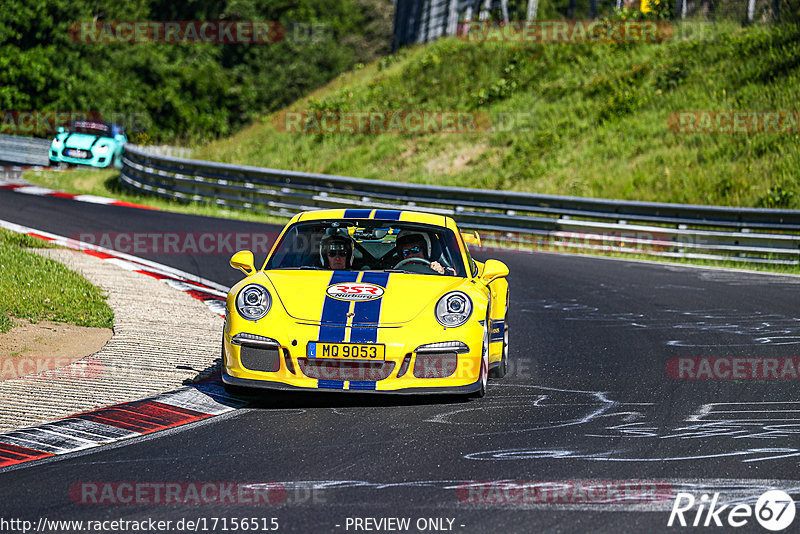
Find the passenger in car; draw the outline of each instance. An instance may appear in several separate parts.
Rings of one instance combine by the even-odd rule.
[[[430,268],[440,274],[455,275],[455,270],[451,268],[446,268],[437,261],[431,261],[429,257],[430,255],[430,246],[425,236],[421,233],[401,233],[396,242],[396,247],[402,261],[412,258],[419,258],[426,261],[424,262],[429,264]]]

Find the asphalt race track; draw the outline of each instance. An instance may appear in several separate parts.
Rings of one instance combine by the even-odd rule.
[[[543,253],[491,254],[509,265],[511,365],[505,379],[490,381],[487,397],[478,400],[360,395],[266,393],[251,406],[205,421],[106,447],[0,471],[0,497],[3,518],[85,520],[203,520],[197,531],[224,531],[222,519],[257,518],[283,532],[681,532],[692,528],[666,527],[676,494],[685,491],[698,499],[720,493],[719,503],[755,505],[760,494],[775,488],[800,498],[800,395],[796,379],[753,380],[749,363],[742,379],[675,379],[668,374],[668,361],[677,358],[758,358],[798,357],[800,342],[800,277],[773,276]],[[0,218],[61,235],[83,232],[275,232],[275,226],[82,203],[0,191]],[[88,503],[74,496],[81,483],[126,483],[231,483],[272,492],[273,503],[250,504],[246,493],[236,504]],[[230,286],[239,277],[224,254],[151,254],[142,256]],[[741,532],[766,532],[752,516]],[[609,491],[604,497],[585,491],[592,483]],[[711,531],[726,531],[729,508],[719,515],[725,525]],[[522,493],[521,483],[541,491]],[[686,514],[687,523],[695,519],[696,507]],[[800,517],[787,531],[800,531]]]

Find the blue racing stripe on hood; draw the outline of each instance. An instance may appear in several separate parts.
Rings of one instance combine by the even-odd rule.
[[[319,331],[318,340],[324,342],[343,342],[345,337],[345,325],[347,321],[347,315],[351,302],[335,299],[326,294],[323,306],[321,318],[321,325]],[[359,273],[348,271],[334,271],[330,280],[329,285],[352,282],[357,280]]]
[[[383,299],[379,298],[377,299],[361,302],[356,302],[354,309],[354,315],[350,340],[354,343],[377,343],[378,326]],[[389,273],[365,272],[361,280],[362,283],[368,283],[377,285],[385,288],[388,282],[389,277]]]

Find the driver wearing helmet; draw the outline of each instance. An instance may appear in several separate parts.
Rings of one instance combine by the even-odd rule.
[[[430,268],[440,274],[445,274],[445,269],[438,261],[429,261],[430,247],[427,236],[421,233],[408,233],[402,232],[398,237],[396,243],[396,247],[402,261],[413,258],[421,258],[426,263],[430,262]],[[448,268],[448,271],[456,272],[452,269]]]
[[[337,235],[327,236],[323,238],[320,247],[320,254],[323,265],[327,268],[334,270],[343,270],[348,268],[352,264],[353,250],[352,242],[348,236]]]

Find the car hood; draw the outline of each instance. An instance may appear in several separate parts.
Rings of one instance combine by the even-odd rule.
[[[456,289],[466,282],[464,278],[445,276],[400,273],[288,270],[284,271],[270,271],[266,273],[280,301],[289,315],[296,319],[316,323],[346,324],[348,320],[347,313],[356,313],[352,320],[358,324],[374,324],[389,325],[409,322],[421,313],[429,313],[433,320],[433,307],[440,296],[450,290]],[[369,284],[383,289],[371,289],[364,295],[365,299],[352,300],[358,305],[349,306],[352,298],[346,291],[359,289],[345,284]]]
[[[88,150],[93,146],[98,146],[104,144],[109,144],[112,142],[112,138],[99,137],[87,134],[73,133],[65,136],[63,141],[66,147]]]

